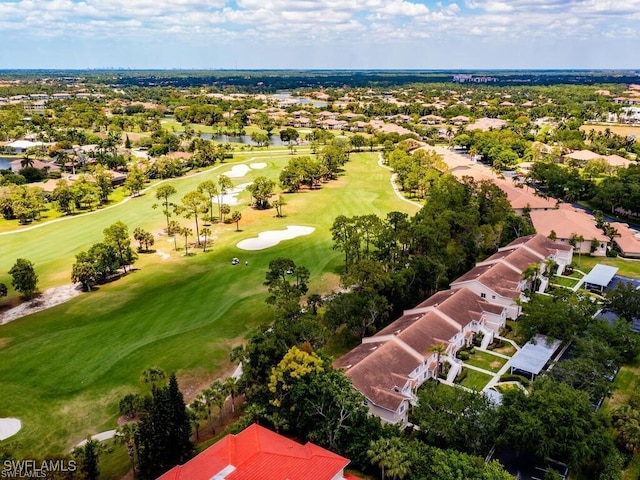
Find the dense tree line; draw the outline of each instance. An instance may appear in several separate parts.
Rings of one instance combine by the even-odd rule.
[[[492,182],[476,182],[468,178],[462,183],[450,175],[442,175],[434,180],[429,189],[428,202],[414,217],[392,211],[384,220],[374,215],[354,217],[337,216],[331,229],[335,249],[344,252],[345,270],[342,284],[352,290],[342,297],[337,297],[334,304],[327,307],[337,315],[329,321],[352,326],[357,336],[363,335],[370,327],[379,328],[389,316],[388,304],[393,303],[394,314],[416,303],[448,285],[453,280],[471,268],[480,256],[492,253],[500,246],[534,231],[527,220],[514,214],[503,192]],[[367,319],[362,312],[354,317],[357,311],[371,313]],[[371,306],[362,310],[363,303]]]

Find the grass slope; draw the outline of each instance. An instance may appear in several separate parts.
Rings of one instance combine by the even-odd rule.
[[[140,388],[139,375],[144,368],[155,365],[178,374],[182,388],[192,393],[228,368],[227,351],[272,314],[264,304],[265,292],[262,283],[270,259],[284,255],[309,268],[312,275],[311,293],[335,284],[341,261],[341,253],[333,251],[329,228],[337,215],[384,214],[392,210],[415,212],[415,207],[396,198],[389,184],[389,172],[378,168],[375,154],[358,154],[346,167],[346,175],[316,191],[287,195],[284,220],[275,218],[273,210],[254,211],[245,206],[239,232],[235,232],[235,225],[214,226],[217,239],[212,251],[185,258],[175,255],[164,261],[155,254],[141,257],[140,269],[117,281],[61,305],[0,327],[0,417],[15,416],[23,420],[23,430],[10,440],[22,444],[21,454],[63,453],[87,435],[114,427],[119,397]],[[74,254],[102,238],[102,229],[117,220],[157,231],[164,225],[161,213],[150,208],[155,199],[153,191],[112,209],[0,238],[0,271],[6,271],[17,256],[33,259],[45,286],[66,282]],[[262,251],[246,252],[235,248],[236,242],[268,229],[280,229],[288,225],[311,225],[317,230],[311,235],[291,240]],[[250,176],[267,175],[275,178],[289,157],[267,159],[268,169],[252,171],[247,178],[233,179],[236,184],[247,182]],[[214,178],[229,166],[199,176],[171,181],[182,195],[208,177]],[[157,246],[169,251],[173,246],[162,238]],[[233,267],[229,260],[237,255],[243,263]]]

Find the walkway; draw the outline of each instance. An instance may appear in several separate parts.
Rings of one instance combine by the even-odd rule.
[[[397,173],[392,173],[390,180],[392,188],[393,188],[394,192],[398,198],[417,207],[422,208],[423,204],[408,199],[401,193],[399,189],[396,181],[397,177]],[[395,172],[392,168],[384,164],[383,158],[381,152],[378,155],[378,164],[379,166],[392,172]]]
[[[115,437],[116,433],[116,430],[108,430],[91,436],[91,439],[94,440],[101,442]],[[75,448],[79,448],[84,446],[87,442],[87,440],[85,439],[78,443]]]
[[[491,379],[481,391],[485,391],[490,389],[500,382],[500,378],[509,371],[512,357],[507,355],[496,352],[486,349],[476,347],[476,351],[481,351],[499,358],[506,359],[507,361],[496,373],[464,362],[463,361],[461,367],[477,371],[491,377]],[[494,338],[510,344],[518,351],[520,348],[515,342],[507,338],[496,335]],[[451,386],[463,389],[467,391],[472,391],[472,390],[450,381],[439,379],[440,383]]]

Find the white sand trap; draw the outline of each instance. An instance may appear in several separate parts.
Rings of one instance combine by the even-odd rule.
[[[314,232],[315,228],[313,227],[297,226],[287,226],[286,230],[270,231],[260,232],[257,237],[247,239],[240,241],[237,245],[238,248],[245,250],[262,250],[276,245],[282,241],[292,239],[301,236],[308,235]]]
[[[248,186],[252,184],[252,182],[249,182],[238,185],[232,189],[229,190],[227,194],[222,196],[222,203],[232,206],[233,205],[237,205],[240,201],[236,198],[238,194],[244,191]]]
[[[14,435],[20,431],[22,425],[20,420],[16,418],[0,418],[0,441],[4,440]]]
[[[242,165],[237,165],[233,166],[231,170],[224,173],[227,177],[232,178],[238,178],[243,177],[250,171],[250,167],[244,164],[240,164]]]
[[[252,163],[254,164],[250,164],[251,169],[263,169],[267,167],[267,164],[265,163]]]
[[[63,286],[47,289],[44,293],[29,301],[25,301],[19,305],[0,314],[0,326],[22,317],[33,313],[38,312],[65,302],[82,293],[80,287],[75,284],[71,284]]]

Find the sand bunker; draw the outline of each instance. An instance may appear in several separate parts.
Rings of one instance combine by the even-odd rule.
[[[276,245],[282,241],[295,238],[299,236],[309,235],[314,232],[315,228],[313,227],[297,226],[287,226],[285,230],[259,232],[258,237],[243,240],[238,243],[237,247],[244,250],[262,250]]]
[[[222,203],[229,205],[237,205],[240,201],[236,198],[238,194],[245,190],[248,186],[252,184],[252,182],[249,182],[238,185],[232,189],[229,190],[226,195],[222,195]]]
[[[233,166],[231,170],[224,173],[227,177],[232,178],[238,178],[243,177],[250,171],[250,167],[244,164],[240,164],[242,165],[237,165]]]
[[[82,293],[81,289],[75,284],[70,284],[64,286],[51,288],[32,300],[24,302],[21,304],[0,314],[0,325],[8,323],[14,320],[33,313],[38,312],[65,302]]]
[[[251,169],[262,169],[266,168],[267,164],[265,163],[254,163],[250,165]]]
[[[0,418],[0,441],[4,440],[18,433],[21,428],[21,420],[14,418]]]

